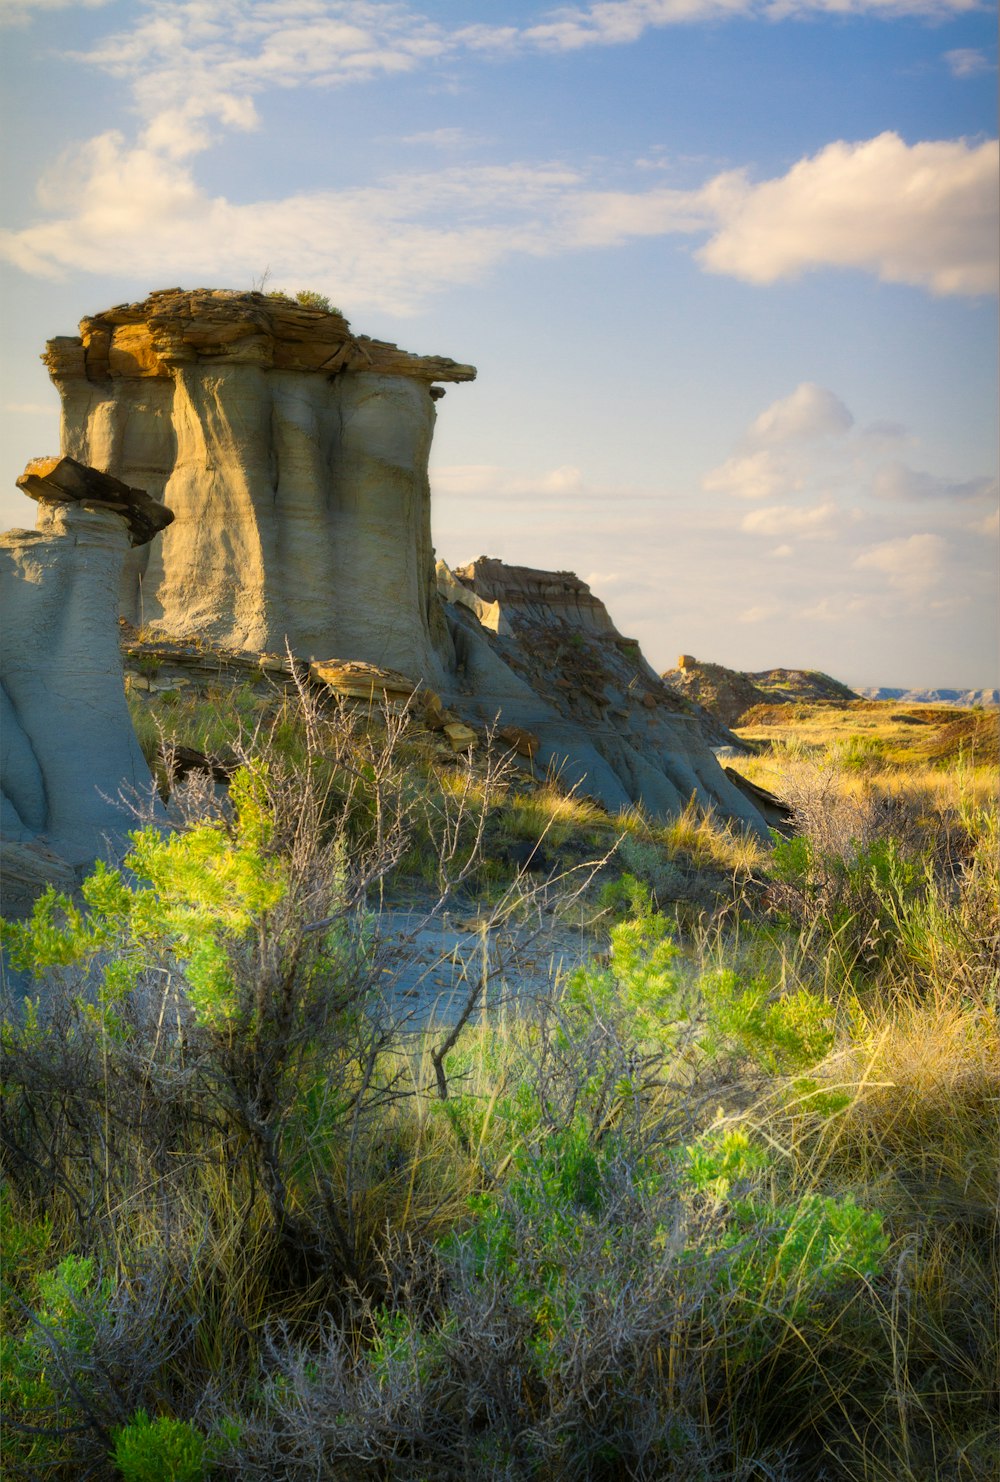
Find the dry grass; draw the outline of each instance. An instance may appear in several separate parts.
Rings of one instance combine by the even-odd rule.
[[[900,706],[897,702],[863,700],[845,703],[781,704],[754,707],[742,717],[736,733],[742,738],[772,750],[784,749],[800,755],[825,756],[840,748],[863,751],[867,745],[872,763],[882,760],[887,767],[920,766],[935,758],[953,763],[963,754],[970,765],[996,765],[1000,716],[994,711],[965,711],[952,707],[925,705]]]

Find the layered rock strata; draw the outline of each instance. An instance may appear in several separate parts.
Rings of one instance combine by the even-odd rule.
[[[118,638],[118,597],[123,566],[138,531],[169,524],[169,512],[144,494],[70,460],[56,459],[32,462],[19,483],[42,502],[44,529],[8,531],[0,536],[0,598],[4,616],[0,649],[0,736],[2,740],[1,832],[4,842],[4,909],[17,909],[21,887],[31,896],[39,879],[64,878],[67,869],[90,862],[136,823],[121,798],[152,798],[152,778],[136,739],[126,703]]]
[[[62,450],[168,503],[176,517],[161,541],[126,562],[120,608],[131,622],[233,648],[292,651],[304,657],[361,660],[440,680],[449,645],[436,595],[427,466],[440,384],[473,380],[475,368],[443,358],[411,355],[388,343],[353,335],[340,312],[300,306],[278,294],[165,290],[82,321],[79,336],[50,340],[44,358],[62,399]]]
[[[484,603],[497,605],[505,630],[498,633],[479,624],[465,603],[449,603],[448,609],[463,692],[461,703],[485,724],[499,714],[506,725],[521,727],[536,739],[535,764],[614,811],[638,802],[654,817],[677,816],[691,800],[766,837],[766,827],[757,805],[722,770],[708,744],[697,716],[667,687],[643,657],[637,643],[619,634],[603,604],[574,573],[533,570],[484,557],[452,574]]]

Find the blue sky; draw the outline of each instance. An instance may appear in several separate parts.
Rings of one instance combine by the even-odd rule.
[[[73,332],[80,316],[167,286],[269,287],[327,292],[361,331],[478,365],[478,382],[450,389],[440,408],[432,467],[435,545],[452,564],[483,554],[582,574],[659,668],[683,651],[750,670],[779,664],[817,666],[855,684],[988,686],[997,683],[996,15],[973,0],[624,0],[552,8],[522,0],[409,4],[337,0],[0,0],[7,152],[3,232],[5,353],[0,388],[0,524],[32,523],[13,481],[28,457],[58,446],[57,399],[37,358],[48,336]]]

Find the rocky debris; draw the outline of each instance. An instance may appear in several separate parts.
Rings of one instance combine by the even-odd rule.
[[[216,783],[228,784],[240,764],[233,755],[222,757],[208,755],[195,748],[171,742],[160,744],[157,749],[157,759],[172,782],[181,781],[193,774],[203,773]]]
[[[13,530],[0,535],[0,601],[4,616],[0,652],[0,732],[3,741],[2,832],[5,852],[4,869],[31,894],[27,871],[35,868],[53,880],[104,855],[119,853],[135,820],[128,801],[155,809],[152,778],[135,737],[125,698],[117,616],[121,572],[134,535],[134,506],[127,500],[90,498],[92,491],[108,488],[98,471],[57,462],[56,472],[29,464],[26,481],[40,480],[46,502],[43,530]],[[85,490],[85,495],[53,502],[52,490]],[[51,854],[63,863],[59,868],[46,862]]]
[[[398,672],[359,662],[343,662],[330,660],[322,662],[313,661],[309,666],[309,678],[343,697],[377,705],[385,703],[396,706],[407,706],[418,696],[419,683]],[[433,702],[439,704],[435,695]]]
[[[478,745],[478,737],[476,731],[462,722],[457,720],[445,722],[441,729],[453,751],[457,754],[466,753]]]
[[[21,491],[42,505],[80,504],[89,509],[106,509],[123,518],[128,528],[132,547],[145,545],[174,520],[173,512],[151,498],[144,490],[130,487],[119,480],[80,463],[73,458],[56,456],[32,459],[16,482]],[[45,528],[43,520],[38,528]]]
[[[498,736],[501,742],[507,745],[518,756],[531,760],[536,756],[540,745],[540,738],[535,734],[521,727],[512,725],[501,726],[498,732]]]
[[[6,919],[15,919],[30,915],[34,900],[51,885],[59,892],[72,895],[81,882],[80,871],[37,840],[13,839],[5,833],[0,836],[0,914]]]
[[[729,669],[721,665],[699,661],[690,655],[680,655],[676,669],[665,672],[662,677],[671,688],[705,710],[728,728],[737,725],[744,714],[754,706],[764,704],[827,701],[839,703],[856,699],[857,694],[841,683],[818,671],[775,669],[751,673]]]
[[[437,686],[450,659],[448,635],[436,594],[427,465],[435,418],[434,381],[472,381],[475,369],[444,357],[412,355],[389,343],[354,335],[340,312],[299,305],[279,295],[171,289],[82,320],[79,336],[52,340],[44,357],[63,402],[64,452],[167,504],[177,516],[156,546],[137,553],[126,569],[121,607],[127,619],[180,639],[198,638],[216,647],[281,653],[287,644],[302,658],[342,657],[397,669]]]

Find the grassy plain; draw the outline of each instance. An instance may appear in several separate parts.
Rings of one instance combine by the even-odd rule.
[[[28,1013],[11,1008],[3,1033],[4,1463],[10,1478],[506,1479],[833,1482],[975,1482],[996,1472],[1000,951],[996,766],[958,746],[943,758],[925,745],[944,725],[865,708],[751,717],[746,733],[769,745],[740,769],[794,804],[797,833],[766,850],[694,811],[660,826],[634,811],[617,819],[496,763],[447,761],[399,718],[360,728],[347,716],[264,711],[249,694],[223,712],[179,697],[160,709],[187,745],[227,744],[242,762],[233,814],[191,791],[185,832],[138,837],[132,880],[96,876],[83,910],[52,899],[29,925],[6,929],[8,952],[39,975]],[[404,1036],[386,1013],[365,905],[375,889],[414,881],[494,911],[551,909],[572,886],[572,909],[592,922],[594,957],[547,1002]],[[543,875],[525,864],[522,844],[539,844]]]

